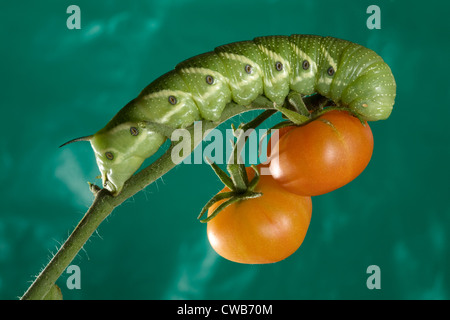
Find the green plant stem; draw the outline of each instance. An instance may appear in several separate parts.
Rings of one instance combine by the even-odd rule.
[[[251,121],[243,125],[240,125],[237,130],[233,131],[237,139],[237,140],[233,147],[232,153],[228,162],[227,169],[229,173],[235,190],[242,193],[246,191],[249,182],[247,176],[245,166],[240,160],[240,155],[249,136],[246,132],[248,130],[253,130],[261,124],[276,112],[276,110],[266,110]]]
[[[162,157],[129,179],[125,184],[121,193],[114,198],[106,189],[97,190],[91,186],[91,189],[96,193],[94,201],[82,219],[65,242],[47,265],[37,277],[22,297],[21,300],[43,300],[60,276],[76,256],[86,242],[102,222],[113,210],[127,199],[135,194],[153,182],[177,165],[172,162],[171,154],[174,144],[172,144]],[[264,97],[259,97],[249,106],[243,106],[230,103],[223,112],[221,119],[217,122],[212,122],[204,121],[203,126],[203,130],[211,129],[217,126],[221,123],[236,115],[246,111],[262,109],[273,109],[273,103]],[[191,152],[195,149],[194,139],[191,139]],[[189,130],[193,138],[193,125]]]

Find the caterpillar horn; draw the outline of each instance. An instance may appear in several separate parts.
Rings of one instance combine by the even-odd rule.
[[[93,135],[89,135],[91,136],[85,136],[73,139],[59,146],[60,148],[66,145],[74,142],[83,141],[90,141],[92,139]]]

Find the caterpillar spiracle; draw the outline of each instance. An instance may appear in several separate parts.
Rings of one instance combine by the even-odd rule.
[[[144,160],[156,152],[167,138],[162,134],[142,127],[142,123],[147,121],[164,125],[173,128],[186,128],[198,120],[218,121],[227,104],[232,101],[240,105],[250,105],[259,95],[263,95],[274,103],[282,105],[290,90],[306,95],[317,93],[330,99],[339,106],[346,107],[366,121],[374,121],[388,118],[392,110],[396,94],[396,84],[389,66],[373,51],[360,45],[341,39],[311,35],[292,35],[259,37],[249,41],[237,42],[217,47],[212,51],[191,58],[180,63],[172,70],[152,82],[134,99],[124,107],[100,130],[92,135],[74,139],[64,144],[77,141],[90,141],[101,174],[103,185],[114,195],[120,193],[124,184],[142,164]]]

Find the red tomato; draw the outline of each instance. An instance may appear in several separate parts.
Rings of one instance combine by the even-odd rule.
[[[288,132],[297,127],[293,126],[286,126],[288,127],[283,127],[279,129],[278,130],[278,141]],[[268,159],[270,159],[272,152],[276,145],[276,142],[271,140],[273,139],[273,136],[272,136],[269,141],[267,151]]]
[[[261,197],[236,202],[227,207],[207,223],[207,233],[210,244],[217,253],[228,260],[241,263],[254,264],[273,263],[286,258],[296,251],[304,240],[311,219],[312,207],[311,198],[297,195],[288,192],[283,189],[269,176],[262,176],[254,191],[263,193]],[[222,201],[212,206],[208,212],[209,216]],[[254,175],[253,169],[247,168],[249,179]],[[227,187],[220,192],[230,191]]]
[[[274,179],[287,191],[301,195],[310,196],[320,195],[334,190],[343,186],[357,177],[366,167],[370,160],[373,150],[373,137],[369,124],[362,125],[360,120],[343,111],[330,111],[320,117],[316,120],[287,132],[279,141],[277,146],[275,146],[270,165],[270,171]]]
[[[294,126],[286,126],[288,127],[283,127],[279,129],[278,130],[278,135],[277,139],[274,139],[273,133],[271,136],[267,145],[267,160],[263,163],[262,163],[258,165],[265,168],[263,172],[264,174],[268,174],[270,173],[269,168],[271,156],[273,152],[273,150],[277,145],[277,143],[281,137],[285,135],[286,133],[295,128],[297,128]]]

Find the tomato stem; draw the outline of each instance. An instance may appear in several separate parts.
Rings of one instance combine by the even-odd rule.
[[[274,103],[274,108],[280,112],[288,119],[292,122],[297,125],[301,124],[309,120],[310,120],[310,116],[306,116],[301,114],[297,112],[281,106],[279,106]]]
[[[233,182],[235,190],[238,193],[244,193],[247,189],[249,181],[246,173],[244,164],[231,164],[233,165],[228,165],[228,171]]]
[[[293,107],[294,107],[297,112],[302,115],[309,118],[310,116],[310,112],[307,107],[305,103],[301,94],[293,91],[289,93],[288,98],[288,103]]]
[[[240,200],[260,196],[261,194],[253,191],[259,180],[259,172],[256,166],[252,166],[255,171],[255,177],[249,181],[245,166],[240,156],[243,147],[244,147],[249,135],[246,131],[253,130],[271,116],[276,113],[276,110],[266,110],[251,121],[245,124],[240,125],[236,129],[232,124],[233,133],[237,139],[236,143],[231,141],[233,149],[227,165],[227,169],[229,176],[216,164],[207,159],[211,167],[219,178],[231,191],[229,192],[223,192],[218,194],[209,200],[207,204],[203,208],[198,217],[199,220],[207,210],[216,202],[229,198],[228,200],[219,205],[209,217],[199,221],[204,222],[210,221],[222,210],[229,205]]]
[[[266,110],[259,115],[254,119],[247,123],[239,125],[237,129],[233,126],[233,132],[237,139],[236,143],[231,142],[233,148],[232,153],[228,162],[227,169],[230,175],[230,177],[234,185],[234,189],[239,193],[243,193],[248,190],[249,181],[246,173],[245,166],[240,156],[241,152],[244,147],[249,135],[247,132],[249,130],[253,130],[275,113],[276,113],[276,110]]]
[[[303,101],[305,104],[309,112],[312,113],[322,110],[326,107],[334,106],[335,105],[333,101],[326,97],[319,94],[313,94],[313,95],[305,97],[303,97]]]

